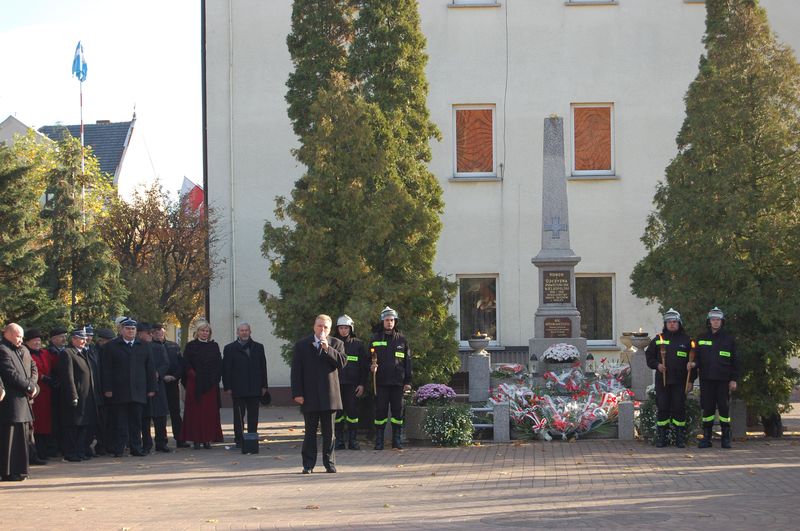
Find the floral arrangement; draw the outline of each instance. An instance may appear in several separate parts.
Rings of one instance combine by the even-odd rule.
[[[470,339],[490,339],[490,338],[487,333],[482,333],[482,332],[478,330],[477,332],[473,333],[470,337]]]
[[[423,429],[431,438],[432,444],[443,446],[464,446],[472,444],[474,429],[471,410],[468,404],[457,403],[436,404],[429,408],[423,424]]]
[[[494,378],[521,378],[525,370],[524,365],[513,363],[505,363],[503,364],[496,365],[490,376]]]
[[[557,343],[546,349],[542,356],[542,360],[546,362],[557,363],[571,363],[577,361],[580,356],[580,352],[575,346],[565,343]]]
[[[562,396],[549,395],[541,390],[536,390],[523,386],[501,384],[488,401],[492,404],[509,402],[511,420],[519,437],[538,437],[547,441],[559,436],[564,439],[583,435],[617,419],[619,402],[629,400],[633,393],[615,379],[611,385],[604,382],[590,382],[579,369],[572,369],[558,374],[550,373],[564,390],[568,389],[570,394]]]
[[[635,425],[640,438],[648,441],[655,445],[657,428],[657,407],[655,393],[655,386],[652,384],[647,387],[645,392],[647,399],[640,404],[639,415],[635,421]],[[686,427],[688,440],[693,440],[702,430],[702,412],[699,401],[699,394],[697,390],[693,390],[689,395],[686,401]],[[675,434],[673,430],[668,430],[667,435],[667,440],[670,445],[674,444],[674,440]]]
[[[603,381],[610,385],[613,380],[627,387],[630,387],[631,377],[631,368],[629,364],[625,363],[607,362],[607,358],[602,358],[596,372],[598,380]]]
[[[424,405],[439,404],[445,404],[454,400],[456,396],[455,391],[450,387],[444,384],[435,384],[426,384],[417,389],[413,397],[413,403],[420,406]]]

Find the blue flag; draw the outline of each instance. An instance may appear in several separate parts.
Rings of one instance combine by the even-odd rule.
[[[72,66],[72,74],[81,82],[85,81],[87,74],[87,64],[85,60],[84,51],[81,42],[79,41],[76,47],[74,58]]]

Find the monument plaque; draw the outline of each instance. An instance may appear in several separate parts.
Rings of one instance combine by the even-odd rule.
[[[552,318],[544,318],[544,338],[572,338],[572,329],[571,320],[568,318],[559,318],[556,317]]]
[[[566,270],[562,271],[543,271],[543,303],[568,303],[571,301],[570,280],[570,271]]]

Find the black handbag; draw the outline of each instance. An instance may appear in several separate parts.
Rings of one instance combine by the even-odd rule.
[[[261,404],[266,406],[271,404],[271,395],[269,391],[267,390],[260,398],[260,402]]]

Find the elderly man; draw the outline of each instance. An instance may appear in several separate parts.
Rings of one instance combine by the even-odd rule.
[[[179,381],[184,376],[185,365],[180,346],[175,342],[166,339],[164,325],[160,323],[154,323],[151,332],[153,343],[162,345],[166,351],[169,364],[167,371],[163,378],[166,394],[173,437],[175,437],[177,448],[187,448],[191,446],[181,439],[182,421],[180,399]]]
[[[38,394],[38,370],[27,349],[23,344],[23,330],[17,323],[11,323],[4,328],[3,337],[0,343],[0,379],[3,383],[6,395],[0,403],[0,475],[3,481],[20,481],[27,478],[29,462],[28,445],[30,437],[28,431],[33,418],[30,401]]]
[[[116,423],[115,438],[113,447],[114,457],[123,457],[126,444],[130,446],[130,456],[147,456],[142,447],[141,428],[144,407],[147,405],[147,398],[155,395],[156,387],[156,372],[152,362],[149,346],[136,339],[136,321],[129,318],[120,323],[121,335],[104,346],[104,357],[102,365],[102,382],[106,403],[111,405]]]
[[[236,447],[241,447],[243,443],[243,426],[245,411],[247,415],[247,433],[257,433],[260,399],[267,391],[267,374],[265,353],[263,345],[254,341],[251,336],[251,326],[247,323],[241,323],[237,329],[237,340],[225,346],[223,353],[223,387],[225,392],[232,396],[233,400],[234,431]]]
[[[168,406],[164,378],[169,368],[169,363],[166,350],[162,344],[153,342],[151,324],[140,322],[137,326],[137,339],[146,344],[150,349],[151,361],[156,371],[157,382],[156,395],[148,399],[148,404],[144,409],[142,423],[142,443],[144,452],[149,453],[153,450],[153,439],[150,428],[151,422],[155,429],[155,449],[160,452],[169,453],[166,425],[166,417],[169,411]]]
[[[61,411],[64,436],[64,460],[70,462],[80,462],[91,458],[88,440],[89,434],[93,434],[97,419],[97,399],[95,391],[95,382],[93,370],[86,349],[87,335],[84,327],[71,331],[70,344],[60,355],[58,369],[60,379]]]
[[[333,428],[335,412],[342,409],[338,372],[347,363],[344,345],[341,340],[328,336],[333,321],[329,316],[322,314],[316,317],[312,334],[298,341],[294,347],[291,369],[291,387],[293,400],[301,406],[305,422],[305,431],[302,449],[303,474],[309,474],[313,472],[317,456],[317,429],[321,424],[323,463],[327,473],[336,473],[334,456],[333,437]]]

